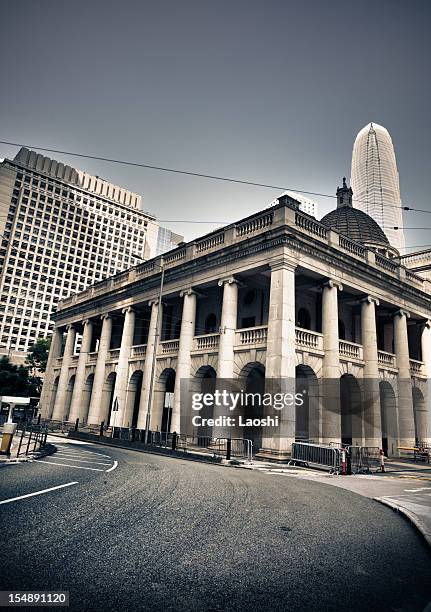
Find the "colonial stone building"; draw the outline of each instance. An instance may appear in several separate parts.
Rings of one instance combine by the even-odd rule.
[[[285,453],[295,438],[327,442],[332,441],[383,447],[395,456],[399,447],[430,438],[426,388],[431,368],[431,284],[399,263],[399,256],[375,221],[363,212],[352,208],[352,192],[344,183],[337,191],[337,208],[320,221],[299,210],[298,202],[284,194],[275,206],[213,232],[97,284],[83,292],[61,301],[55,314],[55,329],[41,402],[42,414],[48,418],[97,424],[103,421],[117,427],[145,427],[149,400],[152,396],[151,430],[180,432],[180,380],[191,379],[197,389],[210,379],[241,379],[246,389],[263,389],[270,379],[293,380],[307,391],[305,405],[284,418],[282,437],[274,437],[263,427],[252,432],[254,447]],[[163,298],[159,309],[161,265],[164,269]],[[77,334],[83,335],[79,354],[74,354]],[[156,335],[158,312],[160,339]]]

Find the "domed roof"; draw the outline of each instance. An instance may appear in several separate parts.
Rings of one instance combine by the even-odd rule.
[[[343,187],[337,189],[337,208],[327,214],[321,219],[321,223],[347,237],[363,244],[390,246],[389,240],[384,232],[374,219],[360,209],[352,208],[352,190],[348,188],[343,178]]]
[[[376,221],[364,212],[359,209],[345,206],[334,210],[330,212],[321,219],[321,223],[334,230],[354,240],[364,244],[368,243],[389,245],[389,241],[387,237]]]

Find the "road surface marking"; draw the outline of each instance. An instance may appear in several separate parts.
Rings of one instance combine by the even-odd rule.
[[[57,456],[57,454],[56,453],[54,458],[61,460],[71,460],[80,463],[80,462],[94,464],[109,466],[111,465],[111,463],[94,461],[89,461],[72,457],[67,457]]]
[[[48,492],[63,488],[68,487],[72,485],[78,484],[78,482],[71,482],[64,484],[60,485],[39,491],[24,495],[12,498],[6,500],[0,501],[0,504],[5,504],[22,499],[28,498],[34,496],[40,495]]]
[[[105,470],[97,468],[92,468],[88,467],[65,464],[57,463],[52,461],[44,460],[35,460],[39,463],[42,463],[51,465],[55,465],[65,467],[69,467],[77,469],[81,469],[95,471],[100,471],[104,472]]]
[[[115,470],[118,465],[118,462],[116,461],[114,461],[114,463],[112,467],[109,469],[105,471],[108,472]]]
[[[84,456],[93,455],[110,458],[110,456],[92,451],[80,451],[76,452],[75,450],[62,447],[58,446],[59,451],[57,452],[61,452],[73,454],[81,454]]]
[[[410,492],[419,492],[427,490],[431,490],[431,487],[423,487],[415,489],[409,489],[403,491]]]

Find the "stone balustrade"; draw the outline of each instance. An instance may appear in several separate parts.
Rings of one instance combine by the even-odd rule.
[[[168,354],[177,353],[179,349],[179,339],[163,341],[161,341],[160,346],[159,352],[163,355]]]
[[[378,365],[385,368],[392,369],[396,369],[397,367],[396,361],[396,357],[394,354],[379,350],[378,353]]]
[[[339,350],[340,358],[345,358],[349,360],[359,361],[363,361],[363,349],[362,345],[347,341],[343,340],[339,340]]]
[[[323,351],[323,335],[317,332],[297,327],[295,329],[295,335],[296,345],[300,348]]]
[[[120,350],[118,347],[117,349],[113,349],[109,350],[108,357],[108,359],[113,360],[118,360],[118,359],[120,355]]]
[[[258,327],[247,328],[241,329],[236,331],[236,339],[235,344],[238,346],[250,345],[259,344],[266,344],[267,340],[267,326],[256,326]]]
[[[195,336],[194,341],[194,350],[199,351],[210,351],[218,348],[219,344],[220,336],[218,333],[210,334]]]
[[[98,353],[97,351],[93,351],[88,353],[88,359],[89,363],[95,363],[97,360]]]
[[[141,357],[145,355],[147,345],[145,344],[141,344],[143,345],[135,345],[131,347],[131,357]]]
[[[410,371],[413,377],[414,376],[422,376],[423,374],[423,368],[424,364],[422,361],[410,359]]]
[[[280,205],[274,207],[270,210],[258,213],[240,222],[229,225],[210,234],[197,241],[193,241],[184,246],[180,246],[164,255],[155,258],[100,282],[80,293],[69,296],[58,303],[58,310],[85,301],[115,289],[123,288],[137,279],[141,280],[160,273],[162,260],[168,269],[185,263],[196,257],[204,257],[207,252],[214,252],[228,247],[268,228],[287,226],[292,226],[300,233],[317,237],[320,241],[327,242],[335,249],[346,252],[391,275],[396,275],[418,288],[423,289],[426,281],[417,274],[407,269],[397,261],[391,260],[379,253],[374,253],[359,243],[339,234],[338,239],[334,240],[335,231],[329,232],[328,228],[312,217],[300,211]],[[371,253],[373,258],[367,257]],[[405,257],[402,261],[408,262]]]
[[[195,249],[196,247],[196,253],[202,253],[207,251],[220,245],[224,244],[225,237],[224,230],[223,232],[217,233],[196,242]]]

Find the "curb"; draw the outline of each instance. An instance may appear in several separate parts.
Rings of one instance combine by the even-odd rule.
[[[431,533],[427,531],[426,527],[420,519],[413,513],[407,509],[385,498],[379,498],[377,497],[372,499],[390,508],[396,512],[403,515],[419,532],[423,537],[428,545],[431,547]]]
[[[162,447],[146,448],[141,448],[130,446],[126,446],[112,442],[107,442],[98,440],[88,439],[72,436],[67,436],[69,439],[81,442],[100,445],[108,448],[113,447],[148,454],[159,455],[192,461],[204,462],[205,463],[210,463],[214,465],[225,465],[223,462],[223,458],[215,458],[210,455],[200,455],[188,452],[180,451],[173,451],[170,449],[166,449]]]

